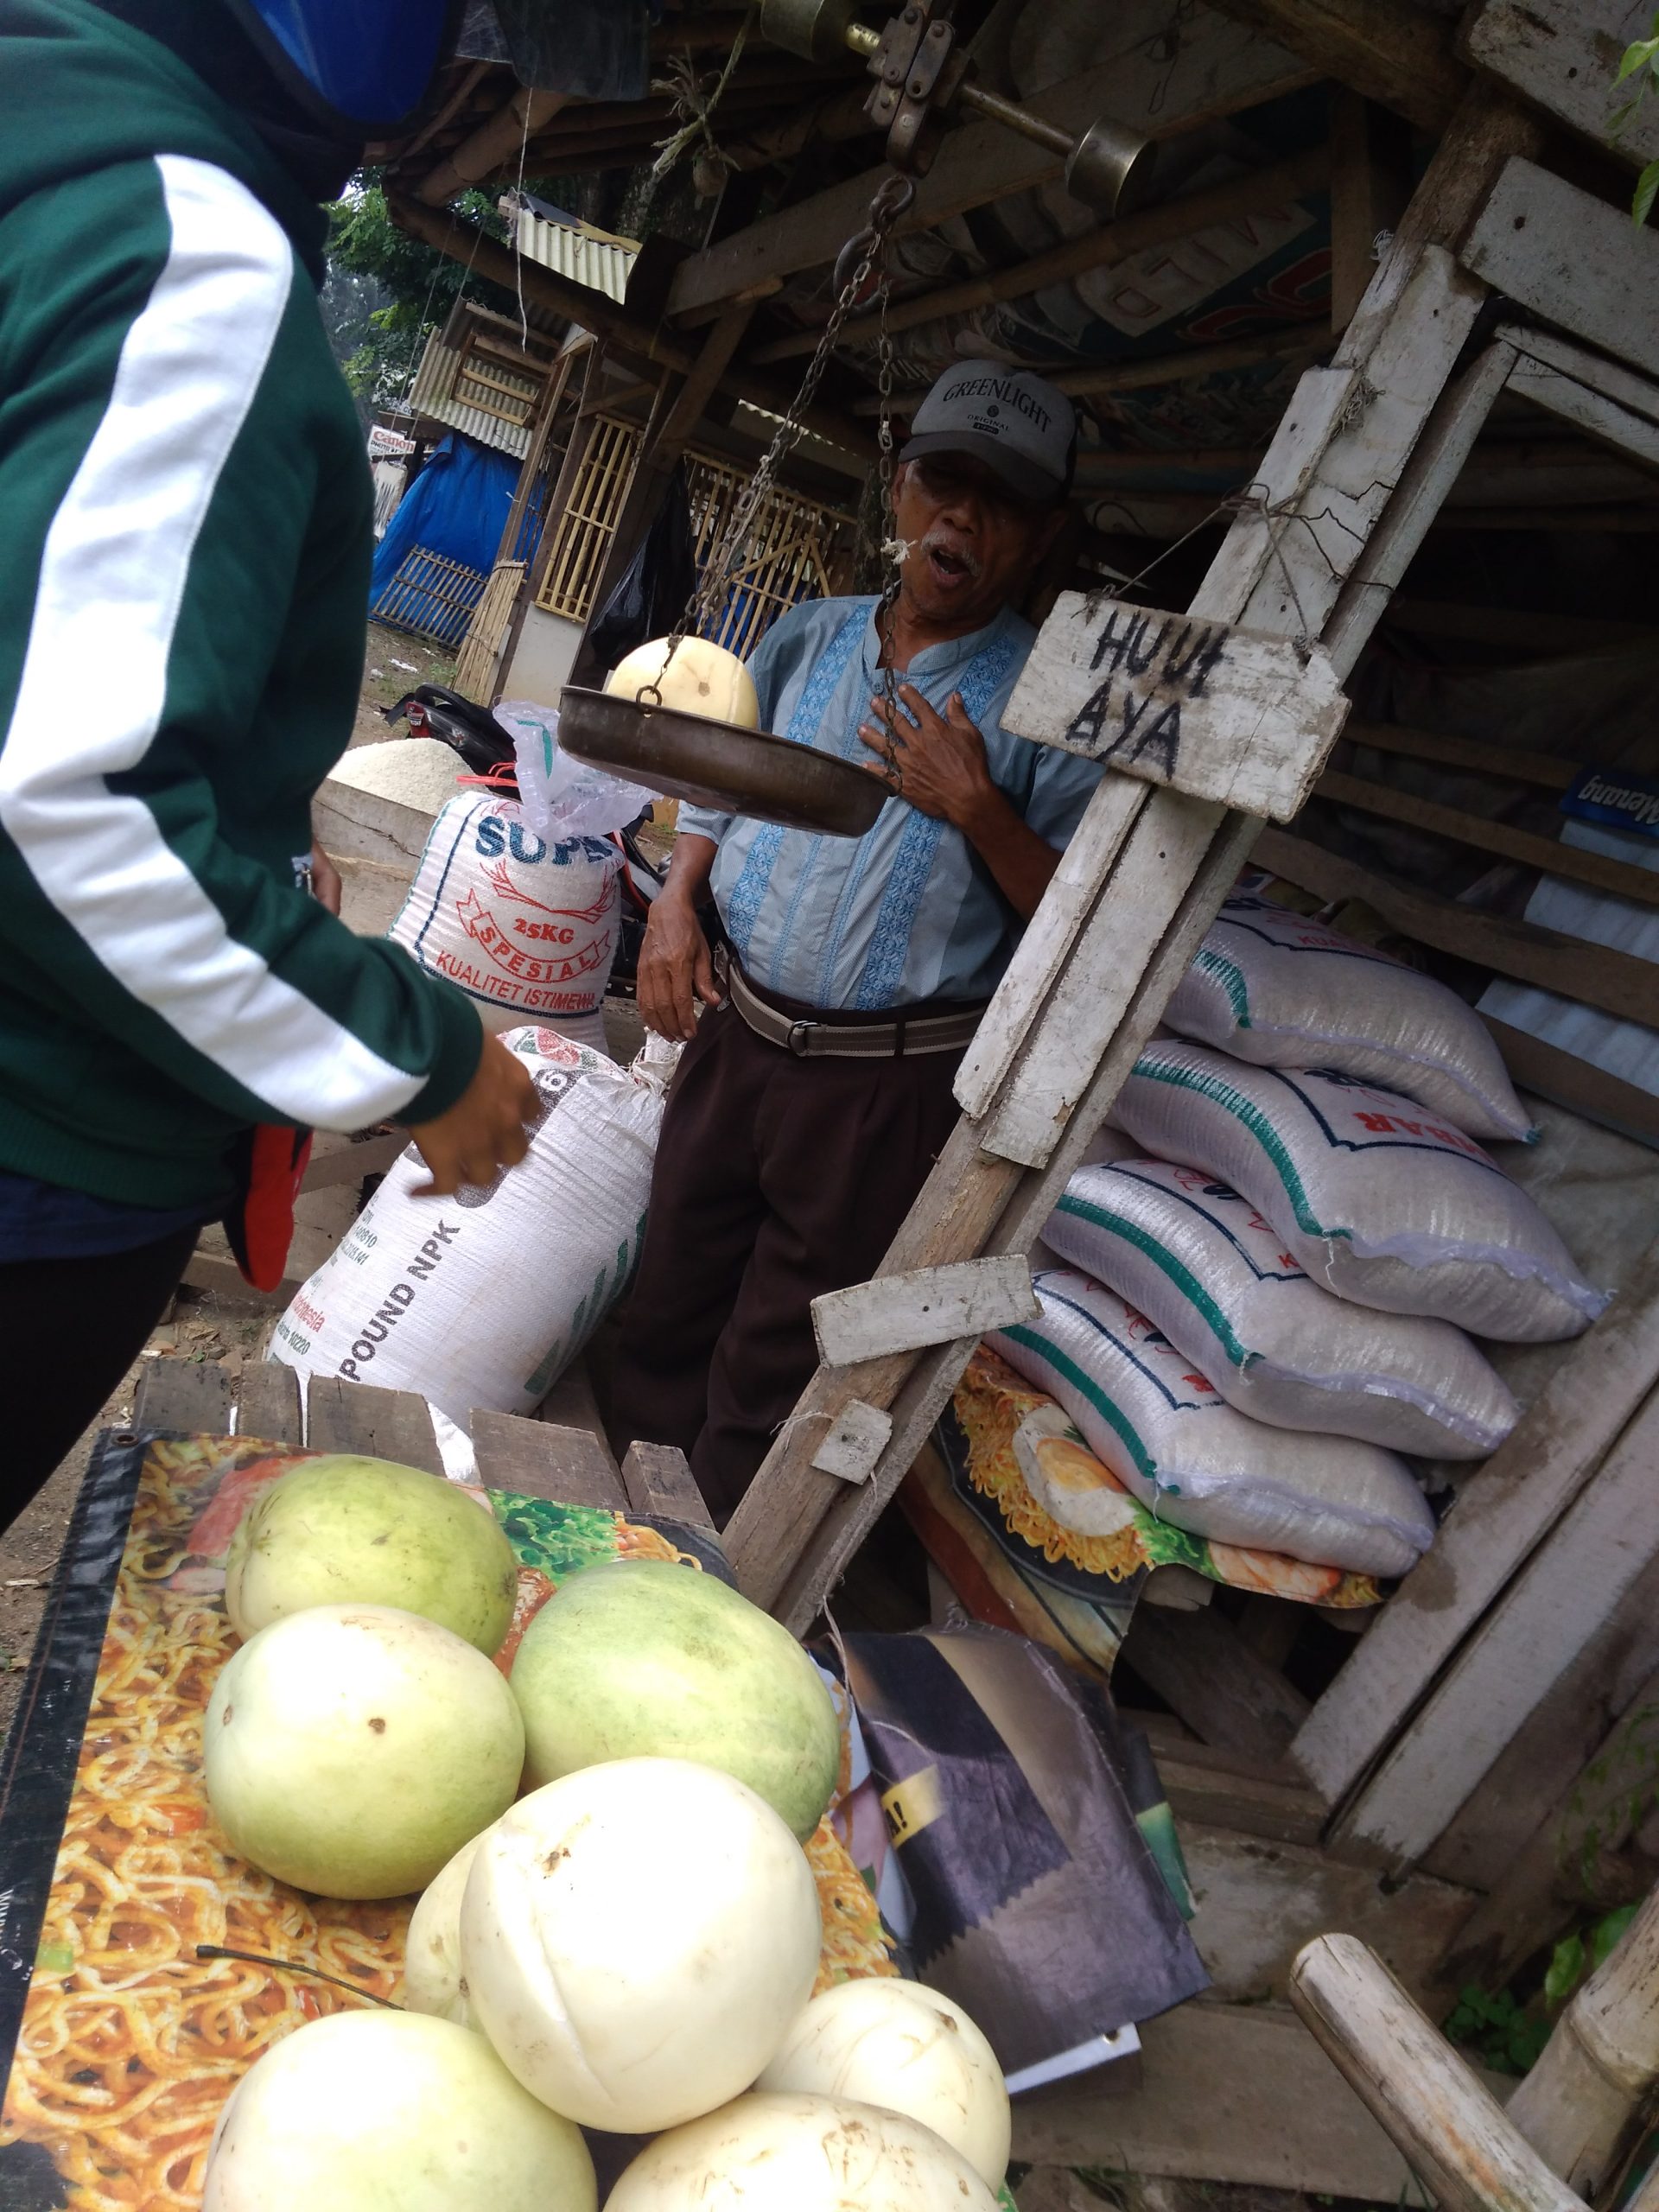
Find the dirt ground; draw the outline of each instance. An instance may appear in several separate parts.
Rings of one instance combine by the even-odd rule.
[[[375,623],[368,624],[363,683],[351,742],[353,747],[407,734],[404,724],[386,722],[383,710],[395,704],[404,695],[423,682],[453,687],[456,668],[453,656],[425,641]]]

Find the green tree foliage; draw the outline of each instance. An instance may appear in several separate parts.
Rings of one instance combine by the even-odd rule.
[[[409,383],[429,330],[443,322],[460,292],[504,312],[513,312],[516,302],[500,288],[469,273],[466,264],[417,241],[392,224],[378,174],[366,170],[355,178],[342,198],[329,209],[328,277],[323,308],[335,355],[356,397],[369,408],[398,399]],[[505,240],[507,228],[488,194],[474,191],[463,194],[454,209],[459,221]]]
[[[1615,83],[1618,87],[1634,82],[1633,96],[1614,115],[1611,126],[1615,133],[1624,128],[1659,78],[1659,12],[1656,12],[1652,23],[1653,36],[1631,43],[1625,50]],[[1659,161],[1645,167],[1637,181],[1632,207],[1634,219],[1639,224],[1646,224],[1659,197]]]

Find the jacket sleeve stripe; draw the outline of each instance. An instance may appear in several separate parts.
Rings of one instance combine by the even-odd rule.
[[[48,531],[15,710],[0,754],[0,821],[45,897],[119,983],[214,1065],[281,1116],[308,1125],[351,1127],[396,1114],[427,1080],[391,1065],[230,935],[217,907],[170,846],[143,800],[111,791],[106,779],[141,763],[162,725],[173,640],[198,536],[219,476],[259,386],[288,302],[293,276],[291,249],[279,226],[242,185],[207,162],[169,155],[156,159],[172,239],[165,265],[124,342],[110,401]],[[92,713],[63,704],[79,674],[100,666],[121,671]]]

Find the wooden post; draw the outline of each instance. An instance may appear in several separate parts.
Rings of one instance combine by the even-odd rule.
[[[1519,2134],[1498,2105],[1365,1945],[1347,1935],[1319,1936],[1300,1954],[1292,1973],[1291,2000],[1315,2037],[1430,2190],[1443,2212],[1586,2212],[1583,2205]]]
[[[1659,1891],[1649,1896],[1612,1952],[1572,1999],[1538,2061],[1521,2083],[1509,2108],[1510,2120],[1550,2168],[1589,2203],[1598,2203],[1615,2177],[1659,2079]]]
[[[1098,867],[1091,881],[1072,873],[1044,900],[1025,936],[1047,950],[1053,982],[1034,1002],[1004,986],[986,1017],[1018,1039],[1007,1077],[953,1135],[878,1271],[884,1274],[1000,1250],[1028,1250],[1065,1179],[1128,1073],[1249,850],[1260,824],[1208,801],[1104,779],[1073,839]],[[1437,155],[1332,367],[1306,373],[1262,468],[1262,508],[1236,521],[1193,606],[1193,613],[1280,635],[1316,639],[1431,414],[1485,295],[1446,251],[1474,220],[1505,160],[1537,142],[1537,126],[1478,93],[1471,96]],[[809,1621],[907,1469],[973,1349],[969,1338],[930,1353],[897,1355],[816,1373],[726,1532],[733,1565],[745,1592],[798,1628]],[[824,1432],[851,1398],[894,1415],[893,1433],[870,1480],[854,1489],[811,1465]],[[1001,1106],[1018,1090],[1028,1102],[1010,1158],[995,1152]],[[1055,1065],[1051,1126],[1040,1132],[1035,1110],[1045,1063]]]
[[[1411,197],[1410,135],[1399,118],[1344,84],[1334,90],[1331,103],[1330,182],[1332,217],[1332,324],[1338,337],[1346,328],[1372,279],[1382,251]]]
[[[542,588],[554,552],[557,524],[571,496],[594,424],[589,409],[603,382],[605,350],[602,341],[595,336],[588,350],[577,410],[556,477],[548,493],[537,549],[522,580],[498,660],[498,671],[509,668],[530,607],[534,605]]]
[[[515,558],[515,548],[553,427],[571,372],[575,356],[569,348],[562,351],[534,423],[495,559],[498,563]]]

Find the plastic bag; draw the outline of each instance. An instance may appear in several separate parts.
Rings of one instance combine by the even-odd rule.
[[[584,836],[606,837],[633,823],[652,804],[653,792],[579,762],[561,750],[558,744],[559,710],[531,701],[502,701],[493,710],[495,717],[513,737],[519,798],[527,823],[541,836],[560,843]]]
[[[592,656],[607,674],[637,646],[673,632],[697,588],[698,576],[688,493],[683,464],[677,464],[660,508],[620,579],[590,622],[583,644],[583,658]]]

